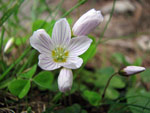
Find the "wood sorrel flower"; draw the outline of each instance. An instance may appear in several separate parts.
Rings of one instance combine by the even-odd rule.
[[[72,85],[72,77],[72,73],[70,69],[75,69],[79,68],[82,64],[83,62],[82,58],[78,57],[80,55],[84,53],[89,47],[92,41],[91,39],[86,36],[81,36],[75,37],[71,39],[71,30],[69,25],[66,19],[64,18],[57,21],[54,26],[52,34],[52,38],[48,35],[44,29],[40,29],[34,32],[32,36],[30,38],[30,43],[32,47],[36,49],[40,52],[38,65],[43,69],[46,70],[53,70],[57,69],[61,67],[65,67],[61,70],[61,72],[58,79],[58,83],[60,91],[64,92],[65,91],[68,89],[70,89]],[[65,85],[65,86],[62,85],[66,84]]]
[[[145,68],[144,67],[136,66],[128,66],[124,68],[119,71],[119,74],[124,76],[128,76],[132,75],[145,71]]]
[[[93,30],[103,21],[103,17],[101,13],[101,11],[97,11],[94,9],[92,9],[90,10],[81,16],[74,25],[72,31],[73,29],[73,35],[78,36],[86,35],[88,34]]]

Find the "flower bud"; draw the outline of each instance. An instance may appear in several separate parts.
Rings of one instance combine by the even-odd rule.
[[[73,80],[73,76],[72,71],[71,69],[63,68],[62,68],[58,77],[58,85],[59,89],[61,92],[65,92],[71,90]]]
[[[128,76],[132,75],[145,71],[145,68],[144,67],[136,66],[128,66],[124,68],[119,71],[119,74],[124,76]]]
[[[81,16],[74,25],[72,31],[73,29],[73,35],[77,36],[86,35],[88,34],[93,30],[103,21],[103,17],[101,13],[101,11],[97,11],[94,9],[92,9],[90,10]]]
[[[4,49],[4,53],[7,52],[7,51],[12,45],[14,41],[14,38],[10,38],[6,44]]]

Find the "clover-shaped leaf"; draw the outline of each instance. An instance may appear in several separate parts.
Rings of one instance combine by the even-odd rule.
[[[147,92],[146,90],[139,88],[135,89],[131,88],[132,89],[129,89],[126,95],[127,101],[127,103],[132,106],[128,106],[132,112],[133,113],[137,113],[138,110],[139,112],[140,113],[149,113],[150,111],[150,92]],[[132,105],[134,105],[133,107]]]
[[[54,77],[52,73],[48,71],[43,71],[41,72],[34,77],[33,80],[36,84],[42,87],[50,89],[51,87],[51,85],[53,81]]]
[[[84,90],[82,96],[92,105],[94,106],[98,106],[100,103],[101,99],[101,95],[98,93],[94,91],[85,90],[85,92]]]
[[[35,74],[37,66],[38,65],[34,65],[34,66],[28,69],[24,72],[20,74],[21,77],[28,78],[33,78],[31,77]]]
[[[29,80],[17,79],[13,81],[9,84],[8,88],[10,92],[14,95],[19,97],[20,99],[27,95],[28,92],[31,86],[31,84]]]

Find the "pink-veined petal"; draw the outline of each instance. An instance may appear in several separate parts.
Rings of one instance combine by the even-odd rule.
[[[63,67],[71,69],[75,69],[80,68],[83,62],[82,58],[78,57],[68,57],[67,62],[61,65],[63,66]]]
[[[58,63],[55,63],[51,57],[51,56],[44,54],[40,54],[39,56],[39,60],[38,65],[44,70],[52,70],[57,69],[61,67]]]
[[[70,43],[67,48],[69,52],[69,55],[72,56],[78,56],[82,54],[89,48],[91,43],[92,43],[92,40],[86,36],[80,36],[78,37],[72,38],[70,42]]]
[[[46,53],[51,54],[51,50],[53,49],[53,45],[50,37],[46,32],[44,29],[40,29],[36,31],[35,30],[32,36],[30,38],[30,43],[32,47],[36,49],[41,53]]]
[[[52,36],[53,43],[54,43],[56,47],[59,46],[63,46],[64,47],[69,44],[69,43],[71,39],[71,30],[69,25],[66,19],[65,18],[58,20],[55,24],[53,29]]]

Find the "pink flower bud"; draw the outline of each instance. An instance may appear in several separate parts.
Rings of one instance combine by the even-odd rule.
[[[128,66],[124,68],[119,71],[119,74],[124,76],[128,76],[136,74],[142,72],[146,70],[144,67],[136,66]]]
[[[101,11],[97,11],[94,9],[92,9],[90,10],[81,16],[74,25],[72,31],[73,29],[73,35],[77,36],[86,35],[90,33],[92,31],[103,21],[103,17],[101,13]]]
[[[71,69],[63,68],[62,68],[58,77],[58,83],[59,89],[61,92],[65,92],[71,90],[73,80],[73,76],[72,71]]]

